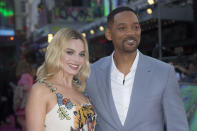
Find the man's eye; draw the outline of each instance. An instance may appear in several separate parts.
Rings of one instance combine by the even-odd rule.
[[[126,29],[125,27],[119,27],[118,29],[122,31]]]
[[[139,30],[140,28],[140,26],[134,26],[134,30]]]
[[[74,53],[71,51],[67,51],[65,52],[69,55],[72,55]]]

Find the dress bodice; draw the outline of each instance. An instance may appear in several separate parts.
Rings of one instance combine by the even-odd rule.
[[[90,102],[80,105],[73,104],[68,98],[63,98],[62,94],[58,93],[56,93],[57,88],[51,88],[49,84],[46,85],[49,87],[50,87],[51,92],[55,93],[57,97],[57,104],[46,114],[45,123],[45,131],[88,131],[94,131],[96,123],[96,114],[91,103]],[[44,82],[45,84],[47,83],[45,82]]]

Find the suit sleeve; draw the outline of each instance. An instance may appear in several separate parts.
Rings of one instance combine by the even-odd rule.
[[[179,85],[176,78],[175,72],[173,67],[171,67],[169,71],[168,79],[166,85],[165,90],[163,96],[163,105],[165,121],[166,126],[167,130],[168,131],[189,131],[188,123],[187,120],[185,111],[183,102],[181,97]]]
[[[88,84],[88,80],[86,80],[86,84],[85,89],[83,93],[84,96],[88,97],[88,88],[89,88]]]

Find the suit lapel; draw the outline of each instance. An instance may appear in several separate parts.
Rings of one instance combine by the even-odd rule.
[[[103,91],[106,91],[102,93],[106,95],[101,95],[104,97],[101,99],[104,99],[104,102],[105,100],[107,105],[105,106],[108,106],[108,110],[109,114],[111,117],[113,121],[114,126],[117,127],[117,125],[120,129],[122,126],[122,125],[119,118],[114,102],[112,94],[111,85],[111,69],[112,59],[110,55],[105,62],[104,64],[106,65],[101,65],[100,67],[102,68],[103,72],[104,74],[106,74],[101,76],[105,76],[105,84],[103,85],[107,85],[102,88],[104,88]]]
[[[143,54],[139,52],[139,59],[136,72],[135,75],[133,87],[131,97],[130,103],[128,111],[126,120],[124,126],[126,128],[131,127],[132,123],[134,122],[136,118],[135,115],[137,115],[138,105],[141,98],[141,95],[142,97],[144,92],[143,88],[148,86],[148,82],[150,81],[151,75],[151,63],[147,61],[147,60]]]
[[[122,126],[121,121],[120,121],[118,113],[116,108],[112,94],[111,81],[111,68],[110,71],[108,74],[109,74],[108,79],[109,77],[108,84],[108,88],[109,86],[108,91],[108,100],[110,107],[112,113],[110,113],[114,115],[112,116],[115,122],[116,122],[116,126],[117,124],[120,129]]]

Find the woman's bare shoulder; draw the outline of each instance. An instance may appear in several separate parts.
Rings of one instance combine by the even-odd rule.
[[[43,84],[44,83],[36,82],[32,87],[30,93],[32,95],[36,97],[39,97],[44,98],[44,97],[49,95],[50,91],[50,88]]]

